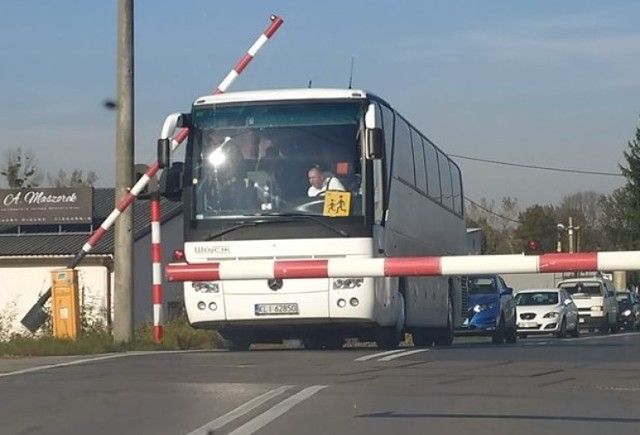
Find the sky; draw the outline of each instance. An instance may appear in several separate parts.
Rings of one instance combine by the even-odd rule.
[[[476,203],[483,198],[499,203],[502,197],[516,198],[521,207],[537,204],[558,204],[564,196],[585,190],[608,194],[624,184],[625,178],[546,171],[480,162],[461,158],[466,157],[528,165],[617,173],[628,145],[640,124],[640,2],[633,0],[413,0],[331,0],[317,1],[237,0],[134,0],[135,162],[150,164],[155,160],[156,145],[165,117],[172,112],[188,112],[195,98],[211,93],[269,24],[270,14],[281,16],[285,22],[228,91],[301,87],[348,87],[352,57],[354,61],[352,85],[381,95],[445,152],[459,156],[454,159],[462,169],[465,196]],[[97,188],[114,186],[116,112],[104,109],[103,102],[116,96],[117,52],[117,0],[4,0],[0,6],[0,118],[2,162],[6,161],[6,150],[20,147],[36,154],[39,168],[46,173],[79,169],[98,173]]]

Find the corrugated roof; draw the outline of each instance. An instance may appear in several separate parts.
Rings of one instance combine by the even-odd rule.
[[[87,241],[91,233],[77,233],[78,226],[74,226],[76,231],[71,234],[72,226],[61,227],[69,234],[62,233],[58,234],[52,232],[51,226],[23,226],[24,233],[18,234],[16,226],[0,226],[0,256],[59,255],[74,255],[80,252],[82,247]],[[97,229],[106,218],[115,208],[115,188],[95,188],[93,204],[93,230]],[[134,226],[134,239],[138,240],[150,232],[150,200],[138,199],[133,202]],[[113,254],[114,248],[114,225],[105,234],[97,245],[92,248],[91,254]],[[166,222],[182,213],[182,203],[161,199],[161,222]]]

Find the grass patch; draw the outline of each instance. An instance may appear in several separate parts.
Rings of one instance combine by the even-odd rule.
[[[164,336],[161,344],[154,343],[153,324],[149,323],[143,325],[135,329],[133,340],[129,342],[116,342],[106,328],[94,326],[84,329],[78,340],[72,340],[53,337],[49,329],[45,326],[39,336],[29,336],[13,335],[0,341],[0,357],[35,356],[57,356],[98,354],[127,351],[154,350],[180,350],[225,348],[225,342],[216,331],[194,329],[189,324],[185,314],[164,324]]]

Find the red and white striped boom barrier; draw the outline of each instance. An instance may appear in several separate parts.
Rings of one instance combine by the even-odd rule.
[[[150,165],[145,173],[134,185],[101,225],[89,238],[80,251],[68,264],[67,268],[74,269],[101,239],[119,217],[145,188],[160,168],[158,160]],[[250,62],[260,48],[264,45],[284,22],[280,17],[273,15],[270,18],[271,23],[229,74],[225,78],[214,92],[218,94],[225,92]],[[47,316],[43,309],[44,305],[51,296],[51,287],[43,294],[20,322],[33,333],[45,322]],[[189,130],[183,127],[171,141],[171,150],[175,151],[188,136]],[[166,120],[161,139],[167,139],[172,132],[165,131],[167,124]]]
[[[258,279],[327,278],[426,276],[464,275],[496,273],[527,273],[640,270],[640,251],[614,251],[610,252],[556,253],[538,255],[477,255],[430,257],[392,257],[388,258],[354,259],[346,258],[315,260],[243,260],[208,263],[169,263],[166,268],[166,276],[169,282]]]

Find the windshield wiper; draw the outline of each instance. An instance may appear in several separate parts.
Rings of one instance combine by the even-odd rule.
[[[210,241],[221,236],[234,231],[241,228],[249,226],[255,226],[261,222],[242,222],[238,224],[208,235],[202,241]]]
[[[330,230],[343,237],[350,237],[349,233],[330,224],[320,219],[316,216],[302,213],[278,212],[266,212],[264,213],[249,214],[244,216],[265,216],[284,217],[296,219],[305,219],[310,220]]]

